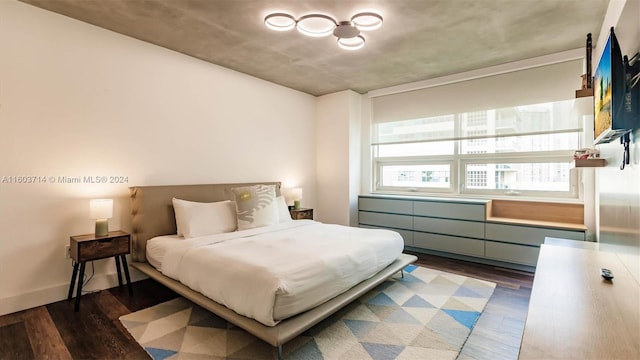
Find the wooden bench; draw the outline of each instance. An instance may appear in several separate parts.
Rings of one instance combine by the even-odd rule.
[[[584,223],[584,204],[529,201],[503,200],[492,200],[487,203],[486,210],[486,221],[491,222],[548,227],[555,228],[586,231],[587,229]]]

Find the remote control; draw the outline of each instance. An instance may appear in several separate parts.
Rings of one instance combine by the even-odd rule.
[[[604,279],[609,280],[613,279],[614,278],[613,274],[609,269],[603,268],[601,270],[601,275]]]

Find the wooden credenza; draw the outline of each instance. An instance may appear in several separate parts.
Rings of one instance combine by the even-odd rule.
[[[625,267],[616,253],[600,251],[595,247],[590,249],[543,244],[539,255],[520,352],[518,359],[640,359],[640,286],[637,281]],[[600,268],[609,268],[613,273],[615,278],[611,281],[603,279],[600,274]]]

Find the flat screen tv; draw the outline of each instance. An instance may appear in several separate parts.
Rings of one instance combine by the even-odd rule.
[[[594,142],[596,144],[607,143],[621,136],[630,130],[629,117],[625,110],[625,98],[627,90],[625,67],[621,50],[613,29],[612,27],[597,68],[594,73]]]

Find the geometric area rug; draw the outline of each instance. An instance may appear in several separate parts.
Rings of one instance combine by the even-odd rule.
[[[477,320],[484,309],[495,288],[494,283],[418,266],[411,265],[404,269],[404,278],[397,274],[338,312],[282,346],[284,359],[373,359],[377,360],[396,359],[456,359]],[[277,359],[277,349],[184,298],[180,297],[164,303],[120,317],[122,324],[153,359]]]

